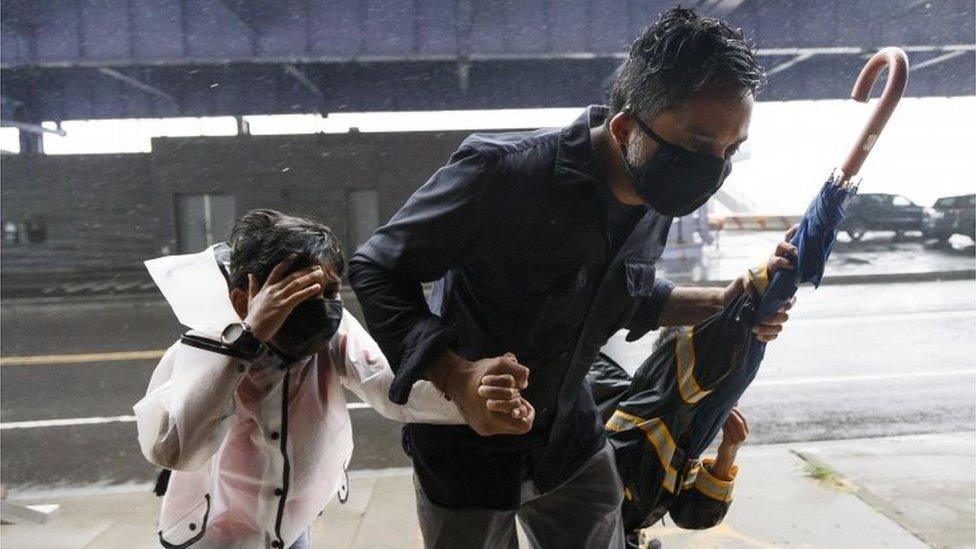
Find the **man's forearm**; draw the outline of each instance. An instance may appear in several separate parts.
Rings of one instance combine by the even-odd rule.
[[[726,288],[704,287],[679,287],[674,288],[664,305],[660,315],[659,324],[663,326],[676,326],[693,325],[720,311],[724,306],[726,295]]]

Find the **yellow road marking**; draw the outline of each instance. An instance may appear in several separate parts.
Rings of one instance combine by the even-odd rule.
[[[166,350],[144,350],[142,351],[131,351],[77,354],[42,355],[34,356],[16,356],[0,357],[0,366],[17,366],[63,364],[76,364],[96,362],[125,361],[160,359]]]

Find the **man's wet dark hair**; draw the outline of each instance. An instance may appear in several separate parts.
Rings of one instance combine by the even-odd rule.
[[[617,71],[609,93],[610,114],[607,121],[627,107],[642,116],[652,117],[669,107],[676,105],[702,90],[712,90],[756,94],[765,82],[764,70],[740,30],[734,29],[722,20],[699,16],[693,9],[674,7],[663,13],[655,23],[644,30],[631,46],[629,57]]]
[[[256,275],[260,284],[264,283],[274,266],[293,253],[298,255],[288,271],[292,272],[309,266],[323,263],[341,278],[345,267],[345,260],[339,241],[328,226],[310,219],[288,215],[268,208],[249,211],[234,224],[230,239],[230,287],[248,290],[248,273]]]

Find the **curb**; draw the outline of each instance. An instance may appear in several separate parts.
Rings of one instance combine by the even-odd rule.
[[[960,270],[908,273],[863,274],[824,276],[821,285],[846,285],[891,283],[944,281],[961,280],[971,280],[976,279],[976,268],[967,270]],[[668,279],[678,284],[689,283],[701,286],[728,286],[733,280],[703,280],[699,281],[678,277]]]
[[[721,218],[715,218],[715,221],[725,230],[777,230],[786,231],[796,224],[802,219],[802,215],[779,215],[731,214]]]

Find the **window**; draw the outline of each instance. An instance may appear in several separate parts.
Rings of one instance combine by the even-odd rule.
[[[349,193],[349,223],[351,244],[350,253],[368,240],[379,226],[378,194],[376,190],[354,190]]]
[[[176,196],[177,243],[180,254],[198,252],[217,242],[228,238],[236,217],[235,199],[233,195],[223,194],[181,194]]]

